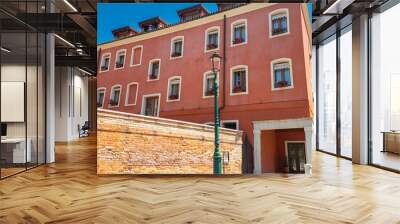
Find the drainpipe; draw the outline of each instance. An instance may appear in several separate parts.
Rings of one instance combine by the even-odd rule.
[[[219,107],[219,112],[221,116],[221,112],[225,107],[225,103],[226,95],[225,91],[226,75],[226,15],[224,15],[223,24],[223,51],[222,60],[223,66],[222,64],[223,69],[222,76],[223,74],[222,87],[222,103],[220,109]]]

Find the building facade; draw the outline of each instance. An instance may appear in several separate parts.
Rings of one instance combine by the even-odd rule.
[[[313,106],[311,80],[311,47],[309,18],[306,5],[301,4],[263,4],[246,4],[227,6],[220,6],[217,12],[209,13],[200,5],[179,11],[181,22],[169,26],[159,16],[140,23],[142,30],[137,32],[128,27],[124,33],[131,32],[130,36],[124,36],[98,46],[98,107],[120,111],[208,124],[213,124],[213,78],[210,57],[215,51],[222,57],[218,64],[219,100],[222,127],[242,130],[254,150],[252,157],[247,163],[254,163],[254,172],[302,172],[305,164],[311,164],[311,145]]]

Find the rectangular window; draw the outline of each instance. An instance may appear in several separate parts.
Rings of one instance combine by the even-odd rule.
[[[246,71],[245,69],[241,69],[233,72],[233,81],[232,79],[233,85],[232,91],[233,93],[237,93],[246,92],[247,91],[246,86]]]
[[[222,121],[222,127],[224,128],[236,130],[239,130],[238,123],[238,121]]]
[[[124,65],[125,57],[125,53],[127,52],[123,51],[122,52],[118,52],[117,54],[115,67],[118,68],[122,68]]]
[[[158,60],[154,61],[150,63],[150,67],[149,80],[154,80],[159,78],[160,68],[160,62],[161,61]]]
[[[286,33],[288,32],[287,17],[286,11],[282,13],[276,14],[271,16],[272,30],[272,35],[277,35],[281,34]]]
[[[172,101],[179,100],[180,98],[180,78],[174,78],[169,81],[169,86],[168,101]]]
[[[104,57],[103,55],[103,59],[101,65],[101,71],[107,71],[109,68],[110,61],[110,57],[109,55],[105,55]]]
[[[284,62],[280,63],[277,63],[273,65],[274,77],[274,88],[284,88],[291,87],[292,85],[292,81],[290,70],[290,63],[288,62]]]
[[[99,90],[98,89],[97,102],[97,107],[99,108],[103,107],[104,98],[105,94],[105,90],[103,89]]]
[[[206,75],[205,84],[205,89],[204,96],[213,96],[214,94],[215,89],[214,88],[214,83],[215,81],[214,74],[208,74]]]
[[[182,49],[183,43],[182,39],[177,40],[173,41],[173,49],[171,57],[178,57],[182,56]]]
[[[207,50],[210,50],[218,48],[218,31],[216,30],[214,31],[212,31],[208,33],[207,40]]]
[[[117,106],[119,105],[119,101],[121,88],[119,87],[114,87],[112,90],[112,92],[109,104],[111,106]]]
[[[336,34],[320,44],[318,50],[318,90],[317,94],[318,100],[317,102],[318,112],[317,120],[318,124],[318,149],[324,151],[336,154],[337,150],[337,110],[336,112],[337,104],[337,77],[336,56],[337,58],[336,49],[337,48],[336,41]]]
[[[370,87],[370,95],[369,99],[370,109],[370,120],[369,129],[371,136],[369,143],[371,147],[370,156],[372,164],[374,164],[400,171],[400,70],[399,55],[400,50],[399,39],[399,32],[396,24],[400,21],[400,4],[396,4],[391,8],[381,13],[373,13],[371,20],[371,46],[371,76],[369,81]],[[356,84],[362,86],[361,88],[367,87],[365,84]],[[357,78],[359,83],[364,78]],[[354,100],[363,101],[355,97]]]
[[[159,96],[145,96],[144,98],[142,114],[143,114],[147,116],[159,116]]]
[[[352,37],[351,26],[349,26],[350,30],[346,32],[343,29],[341,32],[339,48],[340,46],[340,67],[340,77],[339,81],[340,89],[339,95],[340,99],[340,150],[341,155],[350,158],[352,157]]]
[[[246,30],[245,23],[241,23],[234,26],[234,33],[233,44],[237,44],[242,43],[246,41]]]

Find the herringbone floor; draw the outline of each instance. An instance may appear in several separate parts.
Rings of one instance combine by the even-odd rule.
[[[172,176],[126,176],[100,177],[96,176],[96,150],[94,138],[86,138],[85,140],[57,146],[57,163],[40,167],[10,178],[0,181],[0,223],[165,223],[371,223],[375,224],[400,223],[400,175],[384,171],[373,167],[353,165],[348,161],[320,153],[314,153],[314,173],[312,177],[305,177],[301,175],[278,175],[221,177],[199,176],[184,177]]]

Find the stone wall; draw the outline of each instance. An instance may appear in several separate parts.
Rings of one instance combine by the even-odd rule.
[[[214,128],[210,126],[155,117],[151,117],[106,110],[98,110],[97,174],[213,174]],[[220,128],[221,152],[225,151],[229,152],[229,164],[224,166],[224,174],[240,174],[242,163],[242,132],[239,131]]]

